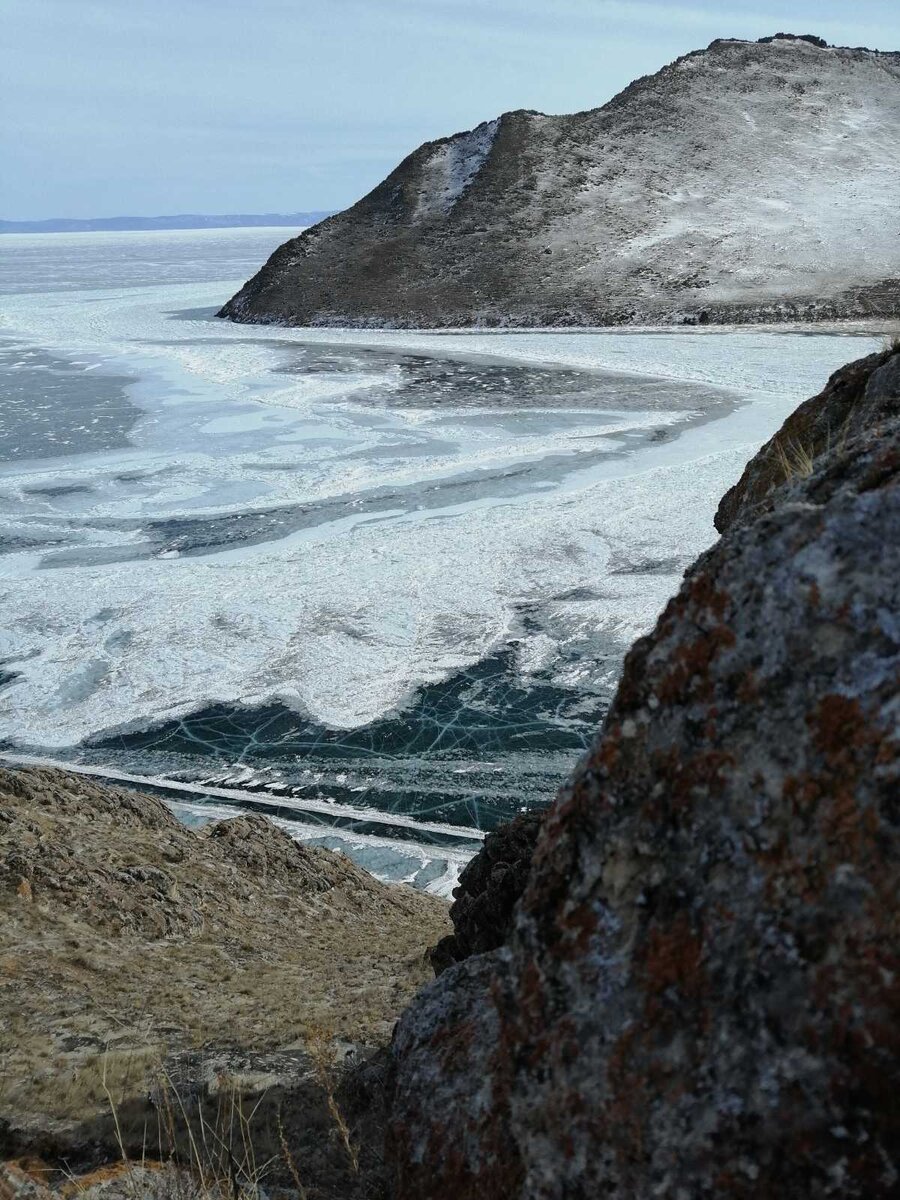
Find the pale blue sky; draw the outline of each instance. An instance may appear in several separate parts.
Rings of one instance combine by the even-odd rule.
[[[452,133],[514,107],[564,113],[602,104],[634,78],[720,36],[755,38],[782,30],[815,33],[837,43],[900,50],[900,4],[895,0],[796,0],[792,3],[695,0],[319,0],[0,0],[0,218],[22,219],[200,212],[262,212],[344,207],[369,190],[403,157],[424,140]]]

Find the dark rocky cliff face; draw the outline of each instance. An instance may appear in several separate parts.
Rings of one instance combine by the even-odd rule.
[[[543,813],[522,813],[486,837],[484,847],[461,873],[450,912],[455,932],[443,938],[431,952],[430,957],[436,974],[473,955],[502,947],[512,930],[515,906],[527,883],[535,846],[543,820]]]
[[[422,145],[359,203],[286,243],[220,312],[233,320],[307,325],[596,325],[629,322],[758,321],[894,313],[900,302],[900,246],[896,233],[900,194],[900,55],[825,46],[820,39],[783,36],[759,44],[723,39],[632,84],[602,108],[562,117],[516,110],[459,135]]]
[[[900,355],[888,352],[846,367],[799,420],[806,435],[839,426],[842,437],[814,453],[807,472],[773,478],[768,447],[750,464],[719,525],[728,531],[691,569],[651,635],[634,645],[605,727],[545,821],[511,933],[501,947],[451,966],[415,1000],[400,1022],[393,1046],[397,1077],[391,1128],[391,1167],[399,1200],[477,1198],[713,1197],[896,1197],[900,1181],[900,625]]]

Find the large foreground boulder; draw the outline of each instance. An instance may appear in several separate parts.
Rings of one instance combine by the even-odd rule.
[[[397,1074],[391,1130],[391,1166],[398,1200],[628,1197],[876,1198],[900,1195],[900,626],[900,421],[887,402],[900,393],[900,359],[887,353],[848,367],[858,396],[880,392],[873,419],[854,422],[800,472],[787,472],[768,489],[760,515],[747,512],[693,567],[651,634],[633,647],[604,729],[544,823],[526,889],[505,946],[453,965],[419,995],[402,1019],[393,1043]]]

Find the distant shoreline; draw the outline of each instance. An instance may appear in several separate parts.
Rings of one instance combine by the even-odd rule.
[[[0,220],[0,234],[21,233],[129,232],[149,232],[153,231],[283,227],[305,228],[331,215],[330,209],[288,214],[253,214],[210,215],[185,214],[169,216],[141,217],[128,216],[90,219],[56,218],[34,221],[18,221]]]

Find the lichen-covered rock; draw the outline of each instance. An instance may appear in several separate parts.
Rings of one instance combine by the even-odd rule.
[[[450,912],[455,932],[443,938],[429,953],[436,974],[472,955],[495,949],[504,944],[512,929],[514,909],[526,885],[543,813],[521,813],[486,836],[482,850],[473,858],[460,875]]]
[[[208,1182],[193,1178],[188,1171],[171,1163],[145,1161],[132,1164],[125,1160],[79,1175],[70,1173],[50,1182],[51,1171],[41,1159],[0,1162],[0,1197],[4,1200],[62,1200],[77,1194],[80,1200],[227,1200],[234,1192],[221,1186],[218,1181]]]
[[[817,459],[808,478],[792,480],[758,519],[739,523],[694,565],[652,634],[633,647],[604,729],[546,819],[507,945],[453,967],[423,991],[402,1019],[393,1045],[398,1070],[390,1139],[397,1200],[468,1198],[764,1198],[889,1197],[900,1190],[900,418],[880,416]],[[897,369],[897,360],[878,357],[851,368],[857,394],[876,400]]]

